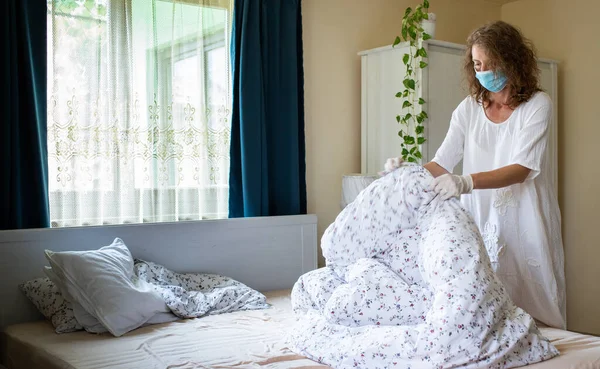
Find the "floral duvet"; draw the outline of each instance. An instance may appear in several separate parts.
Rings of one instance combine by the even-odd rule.
[[[456,199],[443,201],[428,191],[432,177],[422,166],[406,165],[375,181],[345,208],[325,232],[321,244],[328,266],[303,275],[293,287],[291,304],[299,319],[288,335],[289,346],[296,352],[335,368],[512,368],[549,359],[559,354],[554,346],[540,334],[532,317],[513,304],[503,286],[494,273],[477,227]]]

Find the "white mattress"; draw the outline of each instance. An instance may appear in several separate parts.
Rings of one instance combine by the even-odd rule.
[[[274,308],[266,310],[239,312],[145,327],[131,332],[120,338],[115,338],[107,334],[97,335],[81,332],[57,335],[49,323],[42,321],[15,325],[6,329],[2,350],[5,354],[7,369],[29,369],[33,368],[56,369],[82,369],[113,368],[118,369],[185,368],[327,368],[288,350],[283,341],[284,334],[294,320],[290,307],[289,290],[266,294]],[[552,341],[561,352],[561,356],[543,363],[539,363],[528,367],[532,369],[583,369],[600,368],[600,338],[549,328],[542,328],[542,332]]]

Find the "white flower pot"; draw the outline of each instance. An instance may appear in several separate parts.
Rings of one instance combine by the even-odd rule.
[[[422,32],[424,32],[431,36],[431,38],[435,38],[435,34],[436,18],[435,13],[428,13],[428,19],[423,20],[421,25],[424,31]]]

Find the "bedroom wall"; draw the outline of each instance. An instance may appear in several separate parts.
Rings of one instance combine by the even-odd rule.
[[[519,27],[535,44],[540,56],[559,60],[558,107],[559,141],[559,198],[563,220],[562,225],[566,264],[568,329],[600,335],[600,315],[597,310],[600,305],[600,250],[597,231],[598,227],[597,210],[600,206],[600,198],[597,193],[600,181],[600,170],[597,150],[600,133],[600,121],[597,108],[600,84],[600,70],[597,63],[600,58],[600,24],[597,19],[600,9],[600,1],[580,0],[522,0],[502,6],[502,19]]]
[[[390,44],[399,32],[401,19],[406,7],[415,5],[420,1],[414,0],[302,0],[304,55],[307,186],[308,212],[317,214],[319,240],[325,228],[335,219],[340,210],[341,182],[343,174],[360,172],[360,58],[356,55],[359,51]],[[483,0],[430,0],[431,11],[437,14],[436,38],[442,40],[463,43],[471,30],[488,21],[500,19],[502,6]],[[325,264],[320,256],[320,265]]]

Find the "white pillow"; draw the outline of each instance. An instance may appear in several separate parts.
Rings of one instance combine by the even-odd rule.
[[[79,251],[57,252],[46,250],[46,256],[52,268],[52,272],[59,281],[58,286],[66,299],[74,303],[80,304],[82,308],[94,317],[111,333],[117,337],[139,327],[160,313],[170,312],[161,295],[153,290],[151,285],[135,278],[133,272],[133,257],[121,239],[116,238],[111,245],[92,251]],[[86,322],[86,325],[91,326],[93,322]]]
[[[89,313],[76,301],[69,295],[66,287],[58,276],[54,272],[51,267],[46,266],[44,270],[45,273],[48,277],[56,286],[59,290],[64,291],[64,298],[71,311],[71,315],[78,325],[90,333],[102,333],[107,332],[107,329],[101,324],[99,320]]]
[[[26,296],[44,316],[46,319],[50,320],[55,329],[56,333],[66,333],[81,330],[82,326],[77,321],[70,303],[64,299],[57,285],[50,278],[37,278],[18,285],[20,289]]]

